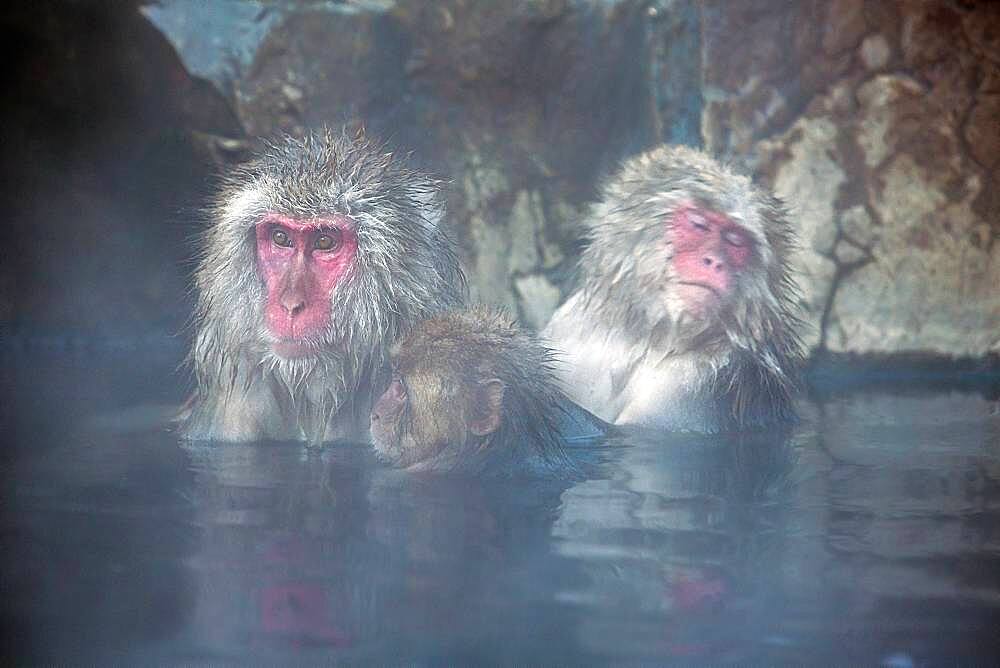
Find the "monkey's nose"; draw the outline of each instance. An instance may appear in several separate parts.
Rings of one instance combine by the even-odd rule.
[[[290,316],[294,317],[304,309],[305,305],[305,301],[302,295],[296,292],[285,292],[280,299],[280,304]]]
[[[724,264],[720,259],[716,257],[711,255],[703,256],[702,262],[706,267],[711,268],[718,272],[723,270]]]

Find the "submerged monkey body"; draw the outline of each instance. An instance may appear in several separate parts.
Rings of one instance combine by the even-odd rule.
[[[440,226],[443,210],[436,181],[405,168],[391,154],[360,136],[352,138],[327,131],[298,140],[287,138],[266,147],[255,159],[229,176],[212,212],[212,223],[205,233],[195,283],[198,293],[195,342],[189,357],[198,384],[180,428],[186,439],[244,441],[267,439],[315,442],[365,438],[373,392],[385,383],[388,346],[416,322],[463,301],[465,287],[452,240]]]
[[[338,387],[337,380],[350,378],[352,374],[332,355],[320,360],[309,360],[290,363],[267,359],[267,353],[242,353],[240,359],[229,363],[230,382],[221,382],[216,385],[208,384],[190,399],[181,432],[189,440],[214,440],[232,442],[246,442],[259,440],[302,441],[315,443],[362,439],[366,433],[367,411],[371,400],[365,382],[356,382],[361,392],[348,390],[346,381]]]
[[[504,315],[481,307],[438,315],[419,324],[395,345],[392,354],[393,377],[386,392],[376,401],[371,414],[371,436],[376,454],[386,463],[413,471],[507,474],[570,471],[573,467],[565,456],[569,438],[593,439],[600,436],[604,426],[571,407],[552,370],[553,354]]]
[[[603,419],[620,424],[636,424],[681,431],[712,432],[768,425],[794,417],[792,402],[801,354],[795,301],[797,294],[787,263],[793,235],[777,200],[700,152],[682,147],[661,147],[630,161],[605,187],[603,200],[594,206],[586,220],[588,244],[581,259],[579,288],[556,312],[541,335],[563,353],[562,379],[571,398]]]

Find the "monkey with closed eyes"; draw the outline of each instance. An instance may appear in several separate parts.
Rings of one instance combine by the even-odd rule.
[[[522,469],[528,461],[558,467],[565,462],[566,447],[572,443],[592,440],[602,434],[601,424],[570,405],[555,376],[553,354],[501,312],[479,307],[463,311],[451,311],[423,321],[395,345],[391,356],[392,376],[388,387],[374,405],[370,419],[373,446],[380,459],[394,466],[419,471],[499,472]]]
[[[585,219],[587,245],[579,263],[579,286],[552,317],[541,336],[565,354],[560,376],[572,399],[607,422],[680,431],[711,432],[748,429],[789,421],[794,417],[793,399],[802,357],[796,283],[789,262],[794,234],[780,202],[768,192],[701,152],[687,147],[662,146],[628,161],[603,189],[603,196]]]

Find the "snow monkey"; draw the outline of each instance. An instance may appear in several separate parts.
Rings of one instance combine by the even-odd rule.
[[[372,440],[377,456],[394,466],[426,471],[503,472],[518,470],[533,461],[540,465],[564,463],[564,446],[579,439],[582,416],[574,413],[554,375],[552,353],[501,313],[481,307],[438,315],[418,325],[392,349],[392,377],[388,388],[375,403],[370,416]]]
[[[265,146],[254,159],[228,176],[211,212],[212,222],[200,240],[199,265],[194,279],[199,298],[194,319],[195,341],[189,356],[198,385],[186,408],[181,431],[186,438],[200,440],[247,441],[259,439],[300,440],[312,443],[343,439],[366,439],[372,394],[385,385],[387,347],[417,321],[464,301],[465,282],[457,261],[454,242],[441,226],[443,212],[438,182],[401,164],[398,158],[360,134],[353,137],[325,129],[299,140],[287,137]]]
[[[751,428],[794,418],[793,397],[801,354],[796,286],[788,264],[794,236],[778,199],[699,151],[684,147],[662,146],[630,160],[604,187],[602,200],[593,207],[585,221],[587,246],[580,260],[578,288],[556,312],[541,335],[565,354],[564,384],[571,398],[606,421],[683,431],[712,432]]]

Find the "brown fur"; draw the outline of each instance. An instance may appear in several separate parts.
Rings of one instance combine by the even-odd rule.
[[[397,422],[382,430],[371,425],[375,450],[382,459],[395,465],[432,470],[480,469],[491,459],[514,459],[528,452],[551,456],[562,448],[560,424],[565,397],[554,378],[551,353],[503,314],[480,307],[466,311],[446,313],[424,321],[393,347],[392,370],[406,387],[406,409]],[[482,424],[489,433],[477,435],[474,425]]]

